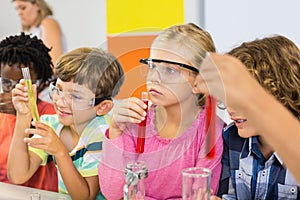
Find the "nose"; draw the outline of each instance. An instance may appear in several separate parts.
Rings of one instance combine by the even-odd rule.
[[[56,96],[54,103],[59,107],[63,107],[67,105],[67,103],[64,97],[65,96],[58,96],[57,98]]]
[[[161,77],[160,73],[157,68],[155,69],[154,69],[150,71],[149,72],[147,76],[147,81],[152,82],[159,82],[161,81]]]
[[[63,93],[59,91],[60,92],[58,92],[54,95],[53,96],[53,102],[58,106],[68,105],[67,104],[67,103],[66,99],[64,95],[64,93]]]
[[[21,9],[17,9],[17,12],[18,16],[21,16],[23,13]]]
[[[232,117],[236,115],[236,111],[234,111],[231,107],[227,107],[227,111],[230,116]]]

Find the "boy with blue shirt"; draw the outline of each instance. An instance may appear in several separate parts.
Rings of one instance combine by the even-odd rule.
[[[222,171],[218,196],[224,199],[300,199],[299,186],[276,152],[266,142],[267,138],[263,138],[255,129],[254,127],[247,123],[247,119],[243,115],[228,107],[228,111],[233,123],[224,129],[224,150],[222,160]],[[229,54],[236,57],[241,60],[259,83],[297,117],[300,112],[300,52],[296,45],[288,39],[280,35],[256,40],[245,43],[230,51]],[[248,103],[251,104],[251,98]]]
[[[9,151],[14,131],[16,120],[16,112],[12,100],[12,90],[23,76],[21,68],[26,67],[30,67],[31,71],[32,82],[36,84],[38,98],[36,98],[37,108],[39,116],[46,114],[55,114],[55,110],[52,103],[46,102],[39,98],[40,94],[48,87],[53,75],[51,58],[49,52],[51,51],[41,40],[34,36],[34,37],[23,32],[17,35],[11,35],[0,41],[0,73],[1,71],[0,80],[0,150],[1,154],[0,159],[0,182],[11,183],[7,176],[7,164]],[[49,159],[47,164],[40,166],[28,181],[22,184],[23,186],[32,187],[45,190],[58,191],[57,170],[52,159]]]

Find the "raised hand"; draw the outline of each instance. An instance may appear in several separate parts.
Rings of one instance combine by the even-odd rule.
[[[111,126],[110,127],[109,138],[112,139],[117,137],[121,135],[122,131],[126,128],[127,123],[139,123],[145,119],[146,113],[144,110],[147,106],[143,101],[135,97],[130,97],[130,98],[122,100],[118,103],[115,106],[113,110]]]
[[[24,131],[28,134],[34,134],[34,137],[28,138],[24,138],[24,142],[26,142],[29,146],[45,150],[48,154],[56,156],[63,153],[64,154],[68,154],[68,152],[65,146],[60,139],[56,134],[52,128],[47,125],[40,122],[37,122],[33,121],[32,124],[35,128],[29,128]]]
[[[31,112],[29,103],[28,98],[28,92],[27,94],[28,89],[25,85],[25,81],[26,80],[22,79],[20,81],[15,87],[12,91],[12,101],[14,106],[17,113],[18,114],[26,115],[31,116]],[[37,86],[33,85],[34,92],[36,95],[36,87]]]

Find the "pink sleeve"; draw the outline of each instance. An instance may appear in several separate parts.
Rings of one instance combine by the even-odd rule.
[[[205,167],[211,169],[212,173],[211,180],[211,189],[213,190],[213,194],[216,194],[218,190],[220,177],[222,166],[221,162],[223,150],[223,144],[222,131],[225,123],[220,120],[218,121],[217,134],[215,148],[215,154],[213,158],[207,158],[203,152],[204,150],[205,152],[205,145],[203,142],[203,147],[201,147],[201,151],[198,158],[196,166]]]

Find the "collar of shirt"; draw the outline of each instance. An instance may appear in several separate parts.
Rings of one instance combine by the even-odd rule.
[[[259,143],[257,135],[246,139],[243,147],[241,151],[241,155],[240,157],[241,159],[251,155],[254,155],[258,157],[259,159],[266,160],[261,152],[259,148]],[[279,156],[275,151],[266,162],[266,166],[268,163],[272,164],[276,159],[282,166],[283,162],[282,160]]]

